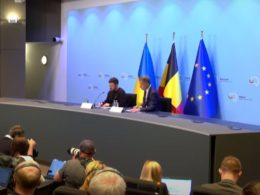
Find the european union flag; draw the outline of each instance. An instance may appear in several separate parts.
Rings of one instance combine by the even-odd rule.
[[[219,107],[218,102],[218,97],[216,84],[215,79],[210,62],[206,48],[203,39],[201,39],[198,50],[194,68],[190,85],[184,109],[185,114],[201,116],[206,118],[215,117],[217,116]]]

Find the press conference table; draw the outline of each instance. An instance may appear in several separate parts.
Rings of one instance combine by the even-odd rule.
[[[242,161],[244,169],[244,177],[241,178],[240,184],[245,184],[248,180],[259,179],[257,172],[260,162],[259,152],[260,134],[260,126],[242,124],[214,119],[203,119],[198,117],[181,115],[176,115],[169,113],[160,112],[152,113],[112,113],[105,109],[93,109],[91,110],[81,109],[79,105],[67,103],[52,102],[40,100],[0,98],[0,135],[4,135],[13,124],[21,124],[25,129],[27,136],[37,140],[37,147],[40,152],[38,158],[50,161],[54,158],[63,159],[69,159],[70,157],[65,150],[72,146],[77,147],[78,143],[82,140],[87,138],[95,141],[97,150],[96,158],[103,161],[108,165],[117,168],[124,174],[128,176],[138,177],[145,160],[150,159],[156,160],[160,162],[163,168],[165,176],[177,178],[189,178],[193,180],[193,185],[218,180],[217,168],[223,157],[231,154],[239,157]]]

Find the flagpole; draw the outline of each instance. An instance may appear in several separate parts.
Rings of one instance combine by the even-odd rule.
[[[146,33],[146,44],[148,41],[148,33]]]
[[[204,31],[202,29],[201,34],[201,39],[205,38],[204,37]]]
[[[175,42],[175,34],[177,33],[173,32],[173,42]]]

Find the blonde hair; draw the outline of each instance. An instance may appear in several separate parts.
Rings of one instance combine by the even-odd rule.
[[[86,175],[87,175],[83,184],[80,188],[80,190],[88,191],[86,190],[88,190],[91,179],[93,178],[97,170],[101,170],[105,168],[106,166],[103,162],[96,160],[95,160],[91,161],[91,162],[87,164],[85,171]]]
[[[141,172],[140,179],[143,180],[151,181],[156,183],[159,184],[161,183],[162,174],[162,170],[161,166],[157,161],[147,160],[144,164]]]

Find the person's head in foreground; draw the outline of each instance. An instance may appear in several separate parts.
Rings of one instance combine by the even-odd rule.
[[[86,178],[81,188],[79,189],[87,191],[89,187],[90,182],[94,176],[96,172],[105,168],[105,164],[103,162],[96,160],[91,161],[93,162],[88,163],[85,170],[86,176]]]
[[[91,195],[124,195],[126,190],[126,184],[124,180],[118,171],[114,169],[110,168],[103,168],[105,169],[96,172],[90,183],[88,191]]]
[[[243,188],[242,195],[260,195],[260,183],[259,181],[257,182],[252,182],[248,184]]]
[[[151,181],[159,184],[161,183],[162,173],[162,169],[160,165],[157,161],[147,160],[144,164],[141,172],[140,179],[143,180]]]
[[[80,158],[92,159],[96,152],[96,149],[93,141],[91,140],[86,139],[82,141],[81,142],[79,145],[80,154],[79,155]]]
[[[147,90],[148,89],[150,85],[150,81],[149,77],[145,76],[139,78],[140,88],[143,90]]]
[[[233,156],[226,156],[221,163],[221,165],[219,169],[219,173],[221,178],[221,180],[231,180],[235,183],[237,182],[239,178],[242,174],[242,167],[241,163],[239,159]]]
[[[24,161],[16,166],[13,177],[14,179],[14,190],[17,194],[22,195],[33,195],[36,188],[40,183],[41,173],[40,167],[36,163]]]

